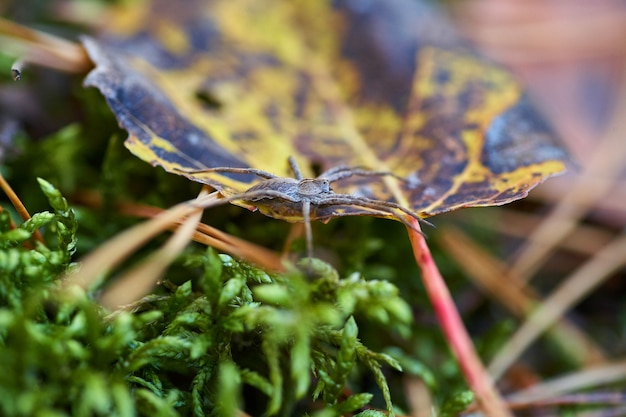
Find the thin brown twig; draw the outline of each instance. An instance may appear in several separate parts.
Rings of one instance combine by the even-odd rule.
[[[32,218],[31,217],[28,211],[10,185],[0,173],[0,186],[7,196],[18,213],[24,222]],[[43,244],[45,244],[43,237],[39,231],[35,229],[33,236],[35,239]]]
[[[11,217],[9,217],[9,229],[12,230],[17,228],[17,225]],[[4,212],[5,211],[4,207],[0,205],[0,213]]]

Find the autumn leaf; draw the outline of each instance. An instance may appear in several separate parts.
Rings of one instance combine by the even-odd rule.
[[[125,20],[111,19],[111,33],[83,41],[96,66],[84,83],[99,88],[124,129],[130,133],[125,145],[139,158],[172,172],[209,185],[229,196],[243,192],[260,179],[250,174],[188,172],[215,167],[253,167],[289,178],[288,156],[294,156],[307,176],[342,164],[391,171],[406,180],[352,177],[337,184],[338,192],[397,202],[425,216],[471,206],[500,205],[523,197],[540,181],[564,170],[566,155],[512,75],[463,46],[446,22],[429,7],[414,0],[347,1],[325,2],[262,0],[215,0],[207,2],[187,2],[182,8],[161,0],[125,11]],[[339,215],[381,214],[361,207],[321,208],[312,218],[323,220]]]
[[[234,0],[188,1],[182,5],[159,0],[125,12],[124,19],[111,19],[110,34],[83,42],[96,67],[86,78],[86,84],[99,88],[129,136],[125,145],[144,161],[211,186],[227,197],[240,195],[261,179],[252,174],[197,171],[219,167],[263,169],[281,177],[290,177],[287,161],[293,156],[307,178],[338,166],[363,166],[374,170],[393,172],[395,176],[346,178],[336,185],[335,192],[396,203],[424,217],[464,207],[502,204],[524,197],[537,183],[564,170],[567,156],[512,75],[466,48],[442,18],[418,0],[326,1]],[[406,220],[415,258],[422,272],[423,283],[445,335],[484,414],[491,417],[511,415],[475,351],[443,279],[421,234],[415,217]],[[325,221],[345,214],[403,218],[395,214],[357,206],[317,205],[309,218]],[[306,221],[309,255],[312,247],[307,203],[302,203],[302,213],[285,215],[281,209],[264,213],[288,221]],[[246,207],[245,201],[231,201]]]

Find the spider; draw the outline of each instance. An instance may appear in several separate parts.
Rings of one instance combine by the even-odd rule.
[[[373,171],[358,167],[339,166],[330,169],[315,178],[304,178],[296,160],[290,156],[288,161],[295,178],[280,177],[269,172],[252,168],[219,167],[190,171],[178,170],[187,174],[213,172],[220,172],[242,174],[252,174],[260,177],[264,180],[252,186],[242,193],[226,197],[220,200],[218,204],[226,203],[238,200],[253,206],[262,213],[267,215],[293,221],[300,221],[304,223],[305,231],[307,256],[311,260],[313,252],[313,242],[311,226],[311,217],[317,210],[327,208],[331,209],[336,206],[351,206],[372,209],[392,215],[407,226],[423,235],[421,231],[415,228],[407,219],[405,214],[420,222],[433,226],[430,222],[423,219],[416,213],[396,203],[345,194],[335,193],[331,187],[331,183],[343,179],[354,176],[393,176],[401,180],[404,179],[390,172],[382,171]],[[339,214],[332,212],[322,217],[332,217]]]

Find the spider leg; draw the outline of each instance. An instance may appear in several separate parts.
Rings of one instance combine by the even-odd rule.
[[[427,237],[425,233],[417,228],[407,220],[405,216],[400,215],[396,212],[391,207],[377,206],[375,205],[370,207],[381,211],[390,213],[398,220],[404,224],[404,225],[420,234],[421,235],[426,238]],[[418,217],[414,216],[410,216],[419,220],[418,221],[423,220]],[[366,207],[368,206],[363,206]]]
[[[364,198],[355,197],[350,195],[343,194],[339,194],[323,203],[326,205],[346,205],[359,206],[367,208],[371,208],[391,214],[407,226],[425,236],[424,233],[418,230],[402,216],[398,214],[395,210],[399,210],[420,222],[434,227],[433,224],[420,217],[416,213],[409,209],[396,203],[379,200],[375,200]]]
[[[380,200],[376,200],[366,199],[377,204],[383,205],[388,207],[397,209],[405,213],[414,218],[420,222],[434,228],[436,227],[435,225],[421,217],[413,211],[399,204],[391,202]]]
[[[274,198],[296,203],[302,201],[290,195],[276,190],[264,189],[258,189],[260,190],[247,191],[238,195],[234,196],[233,200],[243,200],[251,202],[257,201],[261,199],[268,198],[266,199]]]
[[[278,178],[278,176],[263,170],[256,169],[252,168],[246,168],[224,167],[213,167],[215,168],[210,168],[195,170],[185,170],[177,168],[174,168],[175,171],[191,174],[213,172],[239,173],[240,174],[253,174],[263,178],[269,179]]]
[[[364,201],[370,204],[374,204],[379,207],[383,206],[391,208],[397,209],[414,218],[420,222],[429,226],[435,228],[435,225],[421,217],[413,211],[397,203],[381,200],[376,200],[363,197],[364,198],[355,197],[350,195],[346,195],[340,194],[341,197],[347,197],[354,200],[358,203]]]
[[[420,234],[421,235],[426,238],[428,236],[422,231],[417,228],[407,220],[405,216],[400,215],[393,209],[399,209],[403,212],[407,214],[418,221],[428,224],[434,227],[431,223],[426,221],[410,211],[399,207],[393,207],[381,205],[374,203],[366,203],[360,202],[359,205],[363,207],[371,208],[392,214],[395,218],[404,224],[404,225]]]
[[[218,200],[213,200],[205,204],[202,203],[195,200],[190,200],[189,203],[200,208],[207,208],[220,205],[234,201],[240,200],[252,203],[265,198],[269,199],[273,198],[280,199],[291,202],[299,202],[300,200],[296,199],[289,195],[275,190],[255,190],[253,191],[248,191],[235,195],[222,198]]]
[[[293,156],[289,156],[288,161],[291,168],[293,172],[294,176],[297,180],[302,180],[303,176],[299,166],[297,162]]]
[[[309,270],[311,266],[311,260],[313,256],[313,243],[311,222],[310,215],[310,207],[311,203],[309,199],[304,199],[302,208],[305,231],[306,242],[307,256],[309,259]]]
[[[391,172],[387,171],[373,171],[363,168],[337,167],[336,169],[332,169],[322,174],[318,177],[327,179],[331,182],[337,181],[342,179],[347,178],[354,176],[391,176],[399,180],[406,181],[404,178]]]
[[[325,171],[318,176],[321,178],[325,178],[329,179],[333,177],[336,173],[343,171],[360,170],[367,170],[367,167],[363,166],[355,166],[341,165],[329,169]]]

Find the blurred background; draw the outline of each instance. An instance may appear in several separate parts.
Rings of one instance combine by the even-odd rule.
[[[504,305],[517,305],[523,311],[530,307],[519,300],[525,296],[510,291],[511,283],[516,283],[530,297],[526,300],[535,307],[539,299],[532,294],[536,288],[544,301],[535,320],[527,321],[496,359],[490,368],[496,373],[498,366],[522,352],[514,344],[526,345],[559,316],[564,315],[575,323],[581,339],[571,333],[566,338],[572,346],[587,346],[578,358],[583,366],[600,366],[611,357],[623,357],[625,351],[625,282],[626,242],[624,235],[626,220],[626,90],[624,86],[626,40],[626,2],[617,0],[588,1],[582,0],[471,0],[447,2],[446,6],[462,35],[485,55],[508,67],[519,76],[540,108],[555,128],[572,155],[573,165],[567,174],[548,181],[530,193],[529,199],[496,210],[497,223],[477,215],[476,221],[489,228],[495,227],[510,245],[507,251],[496,255],[497,259],[481,257],[483,268],[474,266],[466,247],[459,247],[458,240],[467,237],[454,231],[442,240],[475,280]],[[527,377],[533,372],[518,366],[508,376]],[[498,275],[505,275],[508,283],[503,286],[498,284]],[[493,277],[485,273],[485,264],[493,268]],[[452,214],[455,219],[464,213]]]
[[[626,89],[624,84],[626,67],[626,0],[468,0],[440,2],[460,34],[482,54],[510,68],[524,83],[537,105],[555,128],[573,157],[569,173],[548,181],[531,192],[528,199],[499,208],[469,209],[437,217],[438,230],[432,237],[448,261],[455,262],[479,292],[455,293],[462,312],[469,312],[488,299],[518,319],[513,335],[494,356],[489,368],[496,377],[504,376],[504,385],[510,391],[518,391],[518,401],[531,401],[626,379],[626,269],[626,239],[624,232],[626,221]],[[50,105],[72,85],[65,75],[33,69],[41,89],[23,89],[4,82],[0,90],[0,144],[5,154],[11,152],[11,139],[17,130],[24,128],[35,138],[58,130],[72,119],[71,106],[77,106],[77,112],[85,112],[72,98],[62,106]],[[92,8],[103,8],[106,2],[18,1],[6,0],[0,4],[0,15],[47,32],[76,39],[76,35],[106,24]],[[572,379],[581,374],[576,385],[569,380],[561,385],[535,385],[542,378],[536,370],[549,368],[554,356],[543,358],[542,346],[534,341],[549,328],[549,338],[568,351]],[[535,354],[518,359],[528,346],[535,346]],[[534,384],[536,391],[523,391]],[[492,320],[503,317],[494,313]]]
[[[566,143],[581,172],[588,168],[595,153],[601,150],[604,138],[610,135],[620,111],[619,101],[623,99],[621,84],[623,80],[626,26],[626,2],[614,0],[591,2],[580,0],[517,1],[511,0],[472,0],[451,3],[451,10],[461,32],[485,54],[515,71],[525,83],[543,112],[548,116]],[[616,178],[603,176],[596,178],[596,183],[613,182],[601,200],[595,203],[597,211],[594,215],[601,221],[620,226],[624,224],[625,190]],[[547,199],[556,199],[560,191],[567,188],[574,176],[568,174],[567,178],[551,182],[536,193]],[[623,163],[614,170],[621,171]],[[605,165],[604,170],[610,171],[611,167]]]

